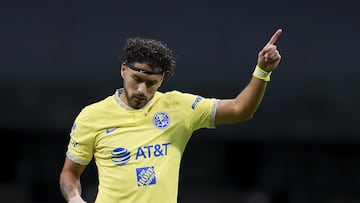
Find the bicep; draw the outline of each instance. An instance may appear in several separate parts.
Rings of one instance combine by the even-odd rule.
[[[240,107],[235,103],[234,99],[223,99],[219,101],[216,113],[215,121],[217,125],[220,124],[229,124],[242,121],[248,119],[247,115],[242,113],[242,111]]]

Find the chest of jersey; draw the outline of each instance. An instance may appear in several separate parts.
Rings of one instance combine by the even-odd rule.
[[[94,156],[99,159],[111,159],[113,164],[134,163],[148,159],[160,159],[165,158],[168,156],[178,156],[182,153],[191,133],[188,129],[185,115],[174,109],[169,109],[166,111],[160,111],[160,109],[152,109],[148,111],[132,112],[123,112],[113,113],[105,119],[99,127],[95,141]]]

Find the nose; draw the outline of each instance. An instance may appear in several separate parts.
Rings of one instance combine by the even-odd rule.
[[[147,87],[145,83],[146,82],[143,82],[138,84],[137,92],[141,94],[145,94]]]

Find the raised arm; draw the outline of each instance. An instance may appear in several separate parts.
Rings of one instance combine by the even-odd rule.
[[[86,203],[81,197],[81,186],[80,177],[86,166],[78,164],[66,157],[64,165],[62,171],[61,171],[59,180],[61,193],[67,202],[72,203]]]
[[[281,59],[281,56],[275,44],[278,38],[282,34],[282,29],[278,29],[273,35],[268,42],[264,47],[258,54],[257,66],[254,71],[253,76],[248,84],[240,93],[236,98],[232,99],[226,99],[220,100],[218,106],[216,114],[216,124],[226,124],[238,122],[247,120],[251,119],[258,108],[263,98],[266,88],[267,84],[270,79],[270,75],[272,71],[276,69]]]

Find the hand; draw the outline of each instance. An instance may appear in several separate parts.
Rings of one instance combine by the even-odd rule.
[[[88,203],[82,199],[79,195],[75,195],[77,196],[72,197],[69,201],[68,203]]]
[[[271,71],[275,70],[279,63],[281,59],[281,55],[280,55],[276,45],[275,44],[275,43],[282,32],[282,29],[278,29],[274,34],[269,41],[265,46],[259,53],[258,56],[258,63],[257,65],[262,69],[267,72],[271,72]]]

